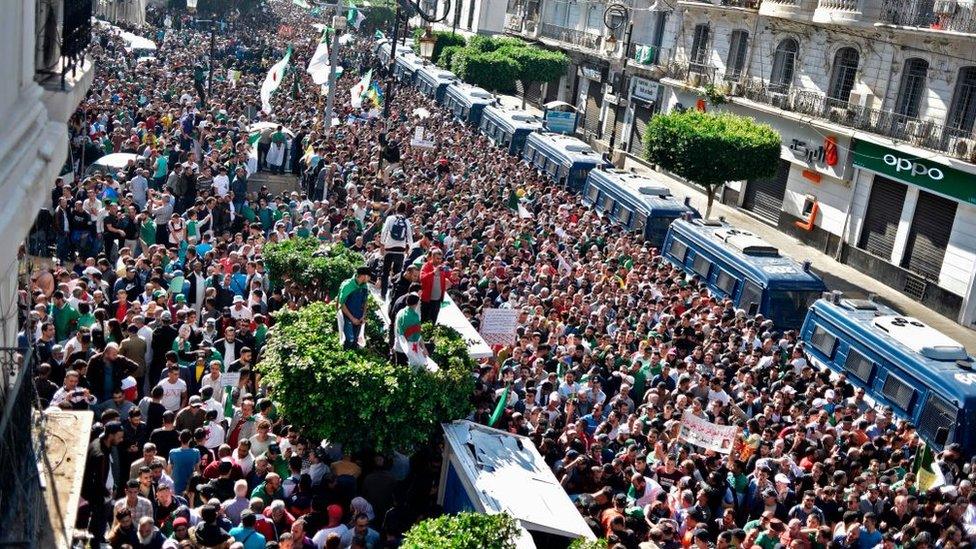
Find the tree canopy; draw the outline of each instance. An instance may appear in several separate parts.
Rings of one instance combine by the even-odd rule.
[[[492,515],[477,513],[461,513],[456,515],[445,515],[419,522],[408,531],[401,547],[405,549],[515,549],[515,543],[519,532],[516,520],[505,513]]]
[[[312,439],[327,439],[351,450],[409,450],[427,441],[441,423],[465,417],[471,410],[470,397],[474,388],[472,373],[475,363],[468,354],[466,344],[457,332],[445,327],[436,327],[434,341],[436,348],[433,357],[440,367],[436,372],[391,364],[385,354],[385,331],[380,321],[370,314],[366,326],[367,348],[358,350],[346,350],[338,342],[336,304],[318,302],[296,311],[281,311],[274,316],[276,322],[257,368],[272,387],[272,395],[285,417]]]
[[[471,38],[466,45],[445,48],[438,59],[438,65],[452,71],[463,80],[490,90],[505,93],[510,93],[516,91],[516,82],[521,81],[524,85],[533,82],[548,82],[558,79],[566,70],[569,64],[569,58],[562,52],[547,50],[512,37],[489,37],[480,35]]]
[[[294,238],[275,243],[268,243],[264,246],[262,254],[273,287],[281,288],[288,284],[295,284],[314,299],[323,300],[335,296],[342,282],[352,276],[358,266],[364,263],[363,256],[346,248],[341,243],[325,247],[315,237]]]
[[[436,40],[430,62],[437,64],[443,50],[450,46],[466,46],[466,39],[462,35],[444,31],[432,32]],[[413,37],[414,41],[413,46],[414,51],[419,55],[419,39],[424,33],[426,29],[418,28],[413,30]]]
[[[706,187],[708,198],[706,217],[710,214],[715,189],[727,181],[747,180],[774,175],[779,162],[781,137],[768,125],[758,123],[750,118],[727,112],[711,113],[694,110],[656,115],[648,123],[644,137],[646,159],[678,175]]]

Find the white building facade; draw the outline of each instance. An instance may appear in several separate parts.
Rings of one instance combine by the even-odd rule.
[[[641,158],[644,127],[653,114],[681,107],[729,110],[771,125],[783,136],[781,160],[774,176],[754,181],[728,182],[719,198],[858,268],[967,327],[976,324],[976,16],[973,0],[802,0],[624,1],[634,26],[629,37],[625,27],[612,31],[603,23],[607,3],[552,0],[510,0],[506,15],[506,32],[567,52],[574,64],[559,83],[537,90],[539,103],[557,99],[573,104],[581,113],[578,131],[597,148],[605,151],[613,134],[615,154]],[[706,89],[727,101],[717,105],[704,99]]]

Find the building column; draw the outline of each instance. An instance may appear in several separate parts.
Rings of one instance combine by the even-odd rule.
[[[891,263],[896,266],[900,265],[904,255],[912,222],[917,204],[919,194],[919,190],[917,187],[906,185],[908,187],[903,208],[898,226],[898,230],[895,239],[892,252]]]

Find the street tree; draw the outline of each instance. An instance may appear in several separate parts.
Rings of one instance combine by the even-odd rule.
[[[704,187],[707,196],[706,219],[710,217],[716,189],[727,181],[739,181],[771,176],[776,172],[780,155],[781,136],[768,125],[758,123],[751,118],[726,112],[712,113],[693,110],[656,115],[648,123],[644,137],[645,159]]]

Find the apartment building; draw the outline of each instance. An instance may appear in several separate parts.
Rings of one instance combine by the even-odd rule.
[[[727,183],[720,198],[874,276],[879,280],[969,327],[976,321],[976,7],[972,0],[671,0],[627,2],[633,27],[629,37],[625,26],[611,32],[602,21],[606,3],[565,0],[509,0],[505,31],[568,52],[574,65],[557,84],[538,90],[539,102],[559,99],[575,105],[581,113],[580,133],[604,151],[614,130],[615,150],[640,159],[644,126],[653,114],[681,107],[729,110],[771,125],[783,136],[782,158],[773,178]],[[705,90],[726,102],[705,100]]]
[[[505,10],[507,0],[455,0],[449,3],[432,0],[420,0],[419,4],[428,14],[435,14],[441,21],[432,25],[434,30],[451,31],[469,37],[477,34],[488,35],[500,34],[504,32]],[[426,22],[417,15],[410,21],[413,26],[426,26]]]

